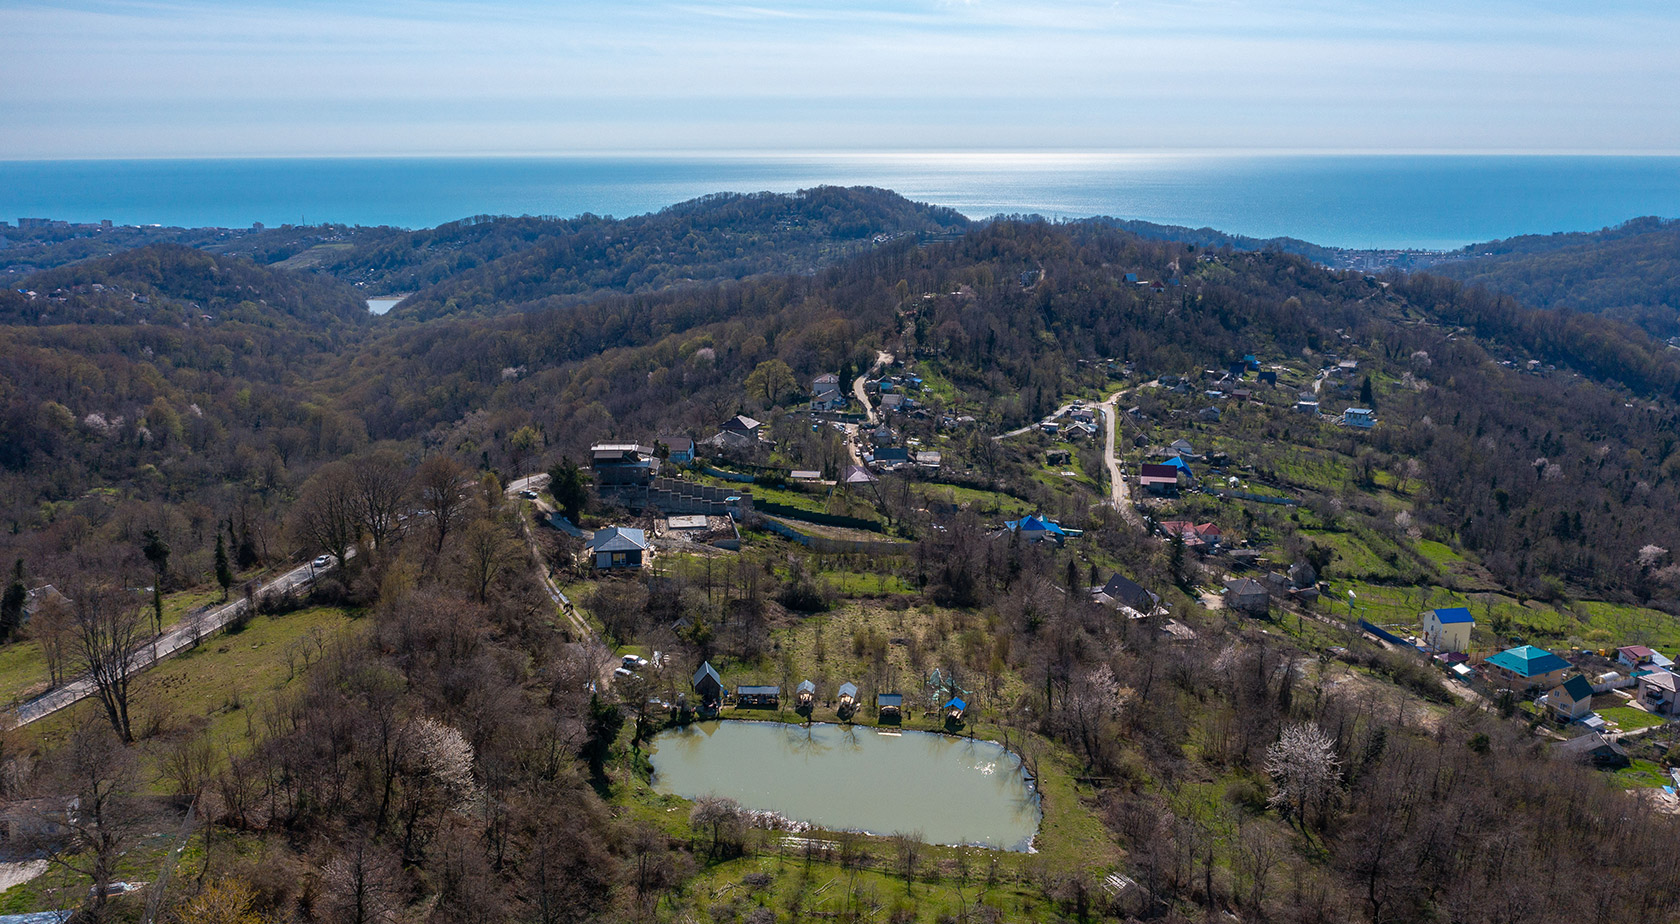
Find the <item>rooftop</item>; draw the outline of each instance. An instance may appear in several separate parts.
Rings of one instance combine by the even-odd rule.
[[[1474,624],[1475,620],[1467,608],[1459,607],[1452,608],[1438,608],[1433,611],[1434,616],[1439,623],[1446,624],[1456,624],[1465,623]]]
[[[1239,595],[1266,594],[1265,586],[1251,578],[1241,578],[1232,580],[1224,581],[1226,591]]]
[[[622,527],[607,527],[597,531],[591,539],[586,543],[586,547],[598,552],[633,551],[644,551],[649,548],[644,531],[638,528]]]
[[[1590,701],[1593,695],[1592,685],[1582,676],[1577,675],[1570,678],[1561,685],[1562,691],[1571,699],[1578,702],[1583,701]]]
[[[1570,667],[1569,663],[1554,653],[1531,645],[1526,645],[1500,652],[1488,658],[1487,663],[1497,666],[1523,677],[1533,677]]]

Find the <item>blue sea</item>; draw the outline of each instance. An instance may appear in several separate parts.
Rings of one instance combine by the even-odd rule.
[[[1056,218],[1102,215],[1216,229],[1260,237],[1289,236],[1338,247],[1444,249],[1517,234],[1596,229],[1642,215],[1680,216],[1680,157],[1562,156],[927,155],[401,158],[0,161],[0,219],[42,217],[81,222],[231,227],[326,222],[418,228],[479,214],[629,216],[716,191],[791,191],[819,184],[874,185],[980,217],[1003,213],[1033,213]]]

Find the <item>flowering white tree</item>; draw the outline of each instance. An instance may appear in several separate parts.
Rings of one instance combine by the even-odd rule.
[[[1304,820],[1307,805],[1324,800],[1337,786],[1340,776],[1339,760],[1330,737],[1315,723],[1308,722],[1288,726],[1282,732],[1278,741],[1268,748],[1264,768],[1273,779],[1277,789],[1269,803]]]
[[[454,807],[462,811],[473,802],[479,791],[473,775],[474,748],[457,729],[427,717],[422,717],[408,727],[412,752],[418,758],[419,770],[438,784]]]

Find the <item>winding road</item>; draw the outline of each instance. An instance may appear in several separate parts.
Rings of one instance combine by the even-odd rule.
[[[892,363],[894,359],[893,354],[883,351],[878,351],[874,363],[869,370],[855,378],[852,385],[854,395],[864,409],[867,421],[872,425],[876,425],[880,422],[877,414],[869,399],[865,390],[866,379],[883,367]]]
[[[595,633],[570,601],[553,580],[543,560],[528,518],[521,517],[521,526],[531,554],[532,562],[543,584],[545,591],[560,610],[580,640],[595,638]],[[548,484],[549,476],[545,472],[522,477],[511,482],[505,490],[506,497],[515,498],[522,491],[538,492]],[[552,506],[539,498],[531,502],[544,513],[552,512]]]

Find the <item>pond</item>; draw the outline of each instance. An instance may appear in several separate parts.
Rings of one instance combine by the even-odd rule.
[[[407,296],[385,296],[366,299],[370,312],[377,315],[382,315],[388,312]]]
[[[919,833],[922,840],[936,844],[970,844],[1017,851],[1029,850],[1040,820],[1038,794],[1022,771],[1018,758],[994,743],[931,733],[821,724],[804,727],[772,722],[708,721],[662,732],[648,745],[655,790],[688,798],[712,795],[730,797],[748,809],[773,812],[788,819],[832,830],[850,830],[879,835]]]

